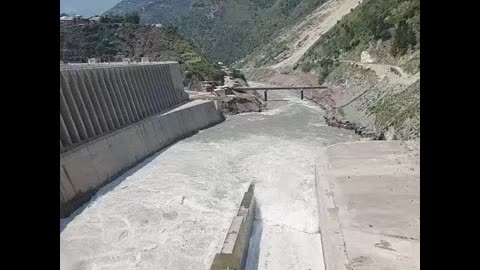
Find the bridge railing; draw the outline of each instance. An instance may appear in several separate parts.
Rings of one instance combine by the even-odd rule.
[[[301,94],[301,98],[303,101],[304,97],[304,90],[315,89],[325,89],[328,87],[326,86],[284,86],[272,87],[268,86],[270,87],[234,87],[231,89],[239,91],[254,90],[264,90],[264,100],[267,101],[268,99],[267,91],[280,90],[300,90]]]

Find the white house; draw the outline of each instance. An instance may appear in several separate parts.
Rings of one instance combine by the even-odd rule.
[[[99,16],[95,16],[88,18],[88,22],[91,23],[99,23],[101,19],[101,17]]]
[[[72,16],[64,16],[60,17],[60,23],[65,24],[73,24],[75,22],[75,18]]]

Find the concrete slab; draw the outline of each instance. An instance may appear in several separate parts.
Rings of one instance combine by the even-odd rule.
[[[162,136],[160,141],[157,136],[158,132],[162,130],[161,123],[159,122],[156,126],[152,121],[148,121],[143,123],[140,126],[144,135],[144,141],[146,149],[157,149],[161,148],[161,145],[165,142],[166,138],[165,137],[167,136]]]
[[[420,215],[419,152],[408,149],[405,144],[399,141],[366,141],[339,144],[329,147],[319,160],[317,166],[317,188],[319,198],[321,231],[327,269],[420,269]]]
[[[76,151],[74,155],[69,155],[64,157],[60,159],[60,168],[64,168],[66,176],[69,180],[74,182],[73,178],[74,179],[82,179],[82,181],[78,183],[74,183],[75,190],[78,194],[78,192],[85,192],[92,188],[96,186],[98,182],[98,176],[96,171],[95,171],[91,156],[87,148],[83,148]]]
[[[93,165],[96,170],[98,174],[99,178],[106,179],[113,177],[116,171],[112,169],[116,166],[116,159],[114,155],[106,155],[105,153],[111,152],[110,146],[106,139],[100,139],[97,143],[89,145],[87,147],[93,161]]]
[[[75,196],[75,189],[67,175],[65,170],[61,165],[60,170],[60,192],[61,204],[66,201]]]
[[[126,128],[120,132],[115,133],[110,136],[106,138],[111,150],[111,154],[115,160],[115,168],[119,171],[124,168],[130,164],[134,163],[136,161],[135,157],[134,150],[130,142],[130,136],[132,136],[132,132],[130,128]]]

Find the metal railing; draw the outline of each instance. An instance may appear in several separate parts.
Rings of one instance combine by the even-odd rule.
[[[264,90],[264,100],[267,101],[268,97],[267,93],[268,91],[277,90],[300,90],[301,92],[301,98],[303,101],[304,97],[304,90],[317,89],[325,89],[329,87],[325,86],[287,86],[283,87],[279,86],[280,87],[233,87],[232,89],[237,91],[256,90]]]

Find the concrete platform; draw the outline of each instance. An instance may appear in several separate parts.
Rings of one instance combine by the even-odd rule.
[[[408,149],[404,142],[396,141],[369,141],[337,144],[327,148],[317,163],[316,180],[320,213],[320,226],[327,270],[336,269],[359,269],[363,270],[378,269],[420,269],[420,208],[419,151]]]

